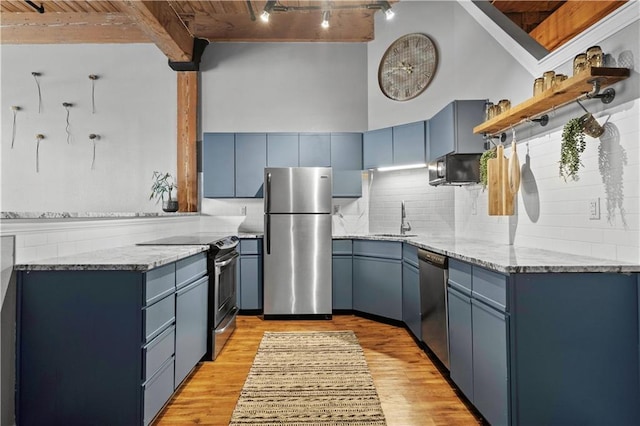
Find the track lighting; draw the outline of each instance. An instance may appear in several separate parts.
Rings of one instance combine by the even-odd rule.
[[[380,1],[380,6],[384,14],[385,14],[386,20],[389,20],[393,18],[395,14],[391,9],[391,7],[388,1]]]
[[[330,12],[327,10],[326,9],[323,13],[322,18],[321,27],[327,29],[325,28],[329,28],[329,22]]]
[[[275,0],[270,0],[266,2],[266,3],[262,13],[260,17],[263,22],[268,22],[271,12],[275,6],[276,2]]]

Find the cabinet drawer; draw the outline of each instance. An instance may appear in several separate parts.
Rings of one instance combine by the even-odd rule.
[[[161,299],[174,291],[175,285],[175,263],[171,263],[148,271],[145,275],[145,299],[146,305],[150,305]]]
[[[199,253],[199,254],[180,260],[176,262],[176,288],[180,288],[185,285],[190,283],[207,274],[207,253]]]
[[[353,251],[354,255],[392,259],[402,259],[402,243],[396,242],[370,241],[357,240],[353,244]]]
[[[464,262],[459,261],[455,259],[449,258],[449,264],[448,268],[449,280],[453,285],[453,286],[458,288],[462,287],[470,292],[472,289],[472,265]]]
[[[156,415],[162,408],[172,395],[174,390],[174,357],[171,357],[160,369],[153,377],[143,384],[144,404],[144,425],[149,425]]]
[[[477,266],[473,266],[473,284],[472,291],[473,297],[495,308],[504,312],[506,309],[506,297],[507,277],[498,273]]]
[[[262,238],[257,238],[255,239],[244,239],[240,240],[240,254],[261,254]]]
[[[171,326],[143,347],[145,367],[143,381],[153,376],[155,372],[159,370],[162,365],[174,354],[175,326]]]
[[[332,249],[333,255],[352,255],[353,245],[352,240],[332,240]]]
[[[165,329],[169,325],[175,321],[175,299],[174,294],[172,294],[152,305],[145,308],[144,310],[145,338],[147,342],[149,341]]]
[[[418,265],[419,267],[418,262],[417,247],[404,243],[403,244],[403,261],[407,263],[416,267],[417,269]]]

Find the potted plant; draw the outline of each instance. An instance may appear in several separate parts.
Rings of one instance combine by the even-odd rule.
[[[580,154],[585,150],[586,146],[584,130],[584,123],[583,116],[569,120],[565,125],[562,133],[561,156],[559,163],[560,174],[565,180],[570,179],[576,181],[578,177],[577,173],[582,164],[580,160]]]
[[[488,174],[487,163],[489,159],[497,158],[497,152],[496,147],[494,147],[484,152],[480,158],[480,182],[485,190],[488,183]]]
[[[150,200],[156,197],[156,203],[162,200],[162,209],[166,212],[176,212],[178,209],[178,201],[172,198],[172,193],[174,189],[177,189],[177,185],[174,182],[172,175],[169,173],[162,173],[154,170],[152,178],[153,182],[151,189],[152,191],[149,198]],[[166,195],[167,200],[164,199]]]

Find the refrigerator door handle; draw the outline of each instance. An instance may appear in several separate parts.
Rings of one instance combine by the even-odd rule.
[[[266,245],[266,254],[269,255],[271,254],[271,243],[270,239],[271,229],[271,219],[269,214],[267,214],[266,217],[266,227],[265,231]]]
[[[267,173],[266,180],[267,187],[266,188],[265,196],[266,200],[265,199],[266,205],[266,212],[264,212],[268,214],[271,213],[271,201],[270,197],[271,189],[271,173]]]

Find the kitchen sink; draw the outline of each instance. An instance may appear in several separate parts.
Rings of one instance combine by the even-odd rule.
[[[418,235],[416,234],[408,234],[390,233],[375,233],[370,235],[372,235],[372,236],[391,237],[400,237],[398,238],[407,237],[415,237]]]

